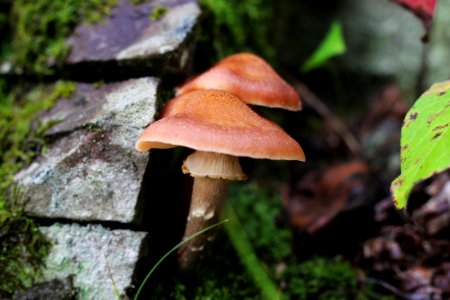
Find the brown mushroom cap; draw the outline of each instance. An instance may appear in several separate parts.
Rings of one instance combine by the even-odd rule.
[[[301,105],[300,98],[296,91],[275,72],[273,68],[261,58],[253,54],[247,53],[238,53],[224,59],[204,73],[189,81],[177,90],[177,94],[180,95],[194,90],[207,89],[216,89],[226,91],[235,95],[242,99],[246,103],[250,104],[281,108],[296,111],[301,110]]]
[[[201,151],[221,153],[236,156],[244,156],[254,158],[293,160],[305,161],[304,152],[298,143],[294,140],[280,127],[274,123],[258,115],[237,97],[224,91],[212,90],[198,90],[181,95],[169,101],[161,119],[148,126],[141,135],[136,144],[136,150],[141,151],[146,151],[152,148],[169,148],[177,146],[183,146]]]

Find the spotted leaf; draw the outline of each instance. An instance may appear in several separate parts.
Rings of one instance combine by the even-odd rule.
[[[392,182],[391,189],[395,204],[398,209],[406,208],[411,190],[417,183],[430,177],[434,174],[438,173],[450,168],[450,81],[435,84],[417,100],[415,104],[406,115],[402,129],[401,138],[401,173],[399,177]]]

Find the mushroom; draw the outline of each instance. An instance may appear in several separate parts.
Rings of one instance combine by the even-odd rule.
[[[268,63],[258,56],[248,53],[239,53],[230,56],[222,60],[210,69],[198,76],[190,80],[177,90],[177,95],[181,95],[190,91],[204,89],[216,89],[226,91],[235,95],[248,104],[288,109],[288,110],[297,111],[301,110],[301,106],[300,97],[292,87],[280,77]]]
[[[184,236],[188,237],[202,229],[217,222],[220,217],[219,213],[225,200],[230,180],[245,180],[246,176],[240,166],[238,157],[243,156],[252,158],[282,160],[305,160],[304,154],[299,144],[286,133],[276,124],[258,115],[237,97],[227,92],[216,90],[199,90],[182,94],[169,101],[163,111],[162,118],[151,124],[143,131],[136,144],[136,150],[141,151],[147,151],[153,148],[165,149],[180,146],[188,147],[195,150],[183,163],[182,171],[194,177],[194,181],[190,208],[186,230]],[[207,232],[190,241],[180,250],[179,262],[181,271],[189,270],[202,255],[214,238],[214,232]]]

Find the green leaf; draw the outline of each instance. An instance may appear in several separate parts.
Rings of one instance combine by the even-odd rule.
[[[430,89],[421,96],[407,114],[402,128],[401,139],[401,175],[392,182],[391,189],[395,204],[398,209],[402,209],[406,208],[409,196],[411,191],[417,183],[449,168],[450,168],[450,86],[450,81],[434,84]]]
[[[343,54],[346,50],[346,46],[345,41],[343,35],[342,27],[340,23],[335,21],[331,25],[329,30],[327,34],[313,54],[302,64],[301,71],[304,73],[320,67],[326,63],[329,59],[335,56]]]

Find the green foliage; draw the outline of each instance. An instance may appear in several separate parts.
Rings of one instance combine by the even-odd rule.
[[[324,65],[329,59],[335,56],[345,53],[346,49],[345,41],[343,36],[342,27],[339,22],[332,23],[328,32],[318,47],[315,51],[304,63],[301,68],[302,72],[307,72],[320,67]]]
[[[90,22],[98,22],[102,16],[110,14],[110,8],[117,4],[117,0],[94,0],[84,1],[70,0],[56,1],[38,0],[34,1],[20,0],[15,0],[12,5],[9,20],[12,30],[9,43],[8,51],[4,51],[2,60],[8,60],[12,62],[14,70],[19,71],[33,72],[45,75],[53,73],[49,67],[58,65],[64,58],[69,53],[69,49],[65,43],[66,38],[70,35],[76,25],[83,20]]]
[[[435,84],[417,100],[414,105],[406,115],[402,129],[401,138],[401,175],[393,181],[391,188],[395,204],[397,208],[402,209],[406,207],[409,195],[415,184],[430,177],[434,174],[438,173],[450,168],[450,102],[450,81]]]
[[[201,41],[212,44],[217,56],[213,61],[238,52],[250,51],[259,53],[267,59],[273,58],[276,55],[274,49],[269,39],[270,21],[272,14],[271,6],[266,1],[260,0],[250,0],[246,1],[232,0],[200,0],[204,17],[204,24],[201,28],[207,28],[208,32],[202,32]]]
[[[0,271],[0,295],[4,293],[9,294],[16,290],[30,285],[35,277],[39,275],[39,268],[42,264],[43,257],[48,253],[49,245],[40,232],[34,222],[25,216],[23,212],[21,195],[13,185],[13,176],[20,168],[29,163],[45,146],[43,134],[50,124],[35,124],[31,127],[31,120],[40,112],[53,106],[56,100],[61,97],[69,97],[75,90],[75,84],[60,81],[51,86],[38,86],[26,93],[21,92],[27,86],[18,84],[12,91],[7,91],[4,82],[0,81]]]

